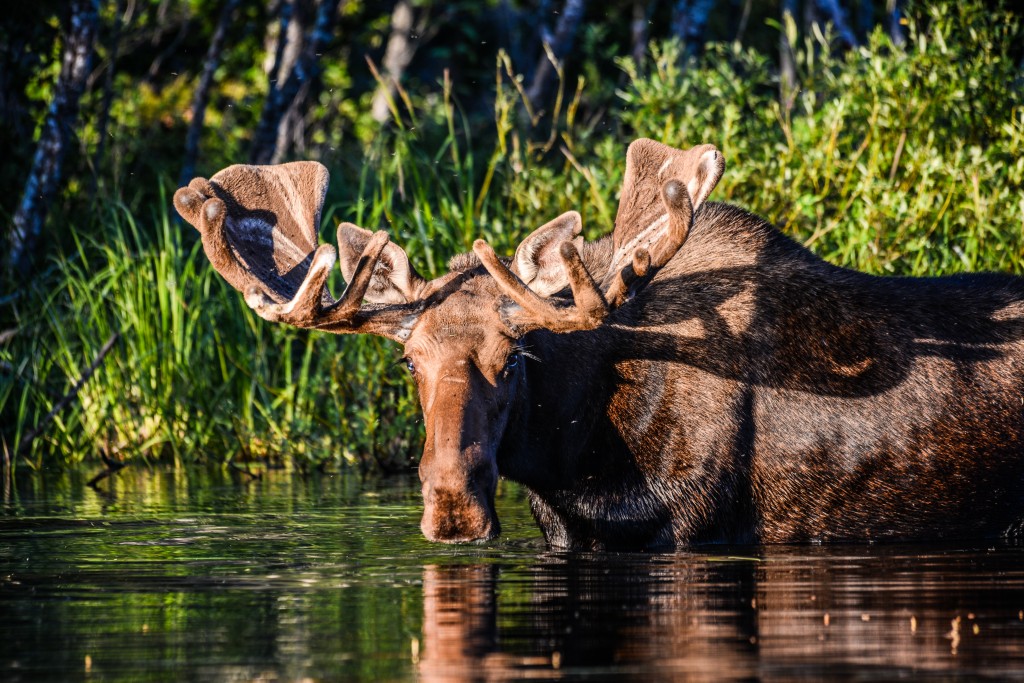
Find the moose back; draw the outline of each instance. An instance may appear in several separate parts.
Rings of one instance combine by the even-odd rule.
[[[721,154],[709,144],[682,151],[646,139],[630,145],[614,233],[593,243],[582,242],[580,214],[569,212],[529,234],[511,259],[500,258],[482,241],[450,263],[448,273],[428,282],[386,236],[343,223],[338,230],[338,251],[316,240],[328,172],[313,161],[271,166],[233,166],[176,192],[175,207],[199,231],[210,262],[264,319],[339,333],[376,333],[402,344],[419,392],[427,432],[419,474],[424,496],[423,532],[431,541],[456,542],[490,540],[500,532],[493,499],[499,475],[528,487],[532,510],[550,545],[570,549],[654,549],[710,542],[727,543],[994,537],[1019,533],[1024,512],[1024,281],[1014,276],[987,274],[921,279],[875,277],[829,265],[758,217],[733,206],[705,201],[725,170]],[[338,255],[348,288],[336,301],[325,284]]]

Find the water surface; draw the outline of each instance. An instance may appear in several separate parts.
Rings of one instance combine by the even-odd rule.
[[[529,515],[522,490],[502,482],[498,504],[504,534],[486,546],[429,545],[419,534],[419,489],[414,479],[362,480],[355,476],[299,477],[281,473],[253,481],[199,472],[127,470],[93,492],[78,474],[21,479],[5,493],[0,514],[0,680],[164,681],[169,680],[477,680],[542,679],[650,680],[749,679],[1024,677],[1024,548],[1005,544],[945,546],[869,545],[714,548],[669,554],[568,554],[547,551]]]

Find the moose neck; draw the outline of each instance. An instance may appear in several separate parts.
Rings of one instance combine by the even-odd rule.
[[[604,339],[608,334],[607,329],[561,335],[538,330],[526,336],[524,345],[531,356],[527,362],[525,376],[498,454],[499,468],[502,474],[535,490],[570,486],[598,464],[595,459],[611,463],[629,453],[600,453],[586,463],[583,452],[593,435],[595,423],[601,420],[610,391],[602,372],[606,372],[607,363]]]
[[[604,326],[595,330],[558,334],[542,329],[527,334],[521,342],[527,354],[526,372],[498,454],[499,469],[502,475],[527,486],[533,491],[570,488],[595,468],[606,469],[630,457],[627,449],[603,449],[598,453],[586,453],[598,423],[603,419],[614,384],[608,377],[611,358],[612,331]],[[613,243],[609,236],[597,241],[584,244],[583,258],[590,272],[605,272],[612,257]]]
[[[497,456],[501,474],[530,488],[532,509],[549,542],[556,546],[583,549],[674,547],[679,539],[725,541],[745,540],[752,526],[750,507],[736,503],[750,487],[743,462],[749,445],[749,425],[722,417],[733,412],[750,416],[754,398],[744,362],[745,335],[733,333],[751,312],[744,293],[756,286],[756,251],[763,247],[764,228],[757,226],[739,236],[717,217],[718,207],[695,225],[691,238],[695,251],[722,255],[715,264],[682,253],[678,262],[607,324],[593,330],[560,335],[538,330],[522,340],[531,356],[516,407]],[[729,317],[730,324],[716,324],[719,314]],[[600,260],[600,252],[586,255]]]

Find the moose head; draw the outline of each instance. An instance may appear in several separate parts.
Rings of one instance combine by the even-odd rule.
[[[404,359],[415,380],[425,420],[426,438],[419,470],[424,501],[421,529],[428,539],[448,543],[489,540],[501,531],[493,503],[499,472],[497,455],[512,418],[531,390],[525,367],[529,335],[541,329],[560,334],[599,330],[614,320],[614,312],[654,277],[685,243],[695,214],[725,171],[723,157],[711,144],[681,151],[650,140],[637,140],[629,146],[624,184],[613,235],[599,245],[582,242],[580,214],[572,210],[537,229],[523,240],[510,260],[499,257],[482,239],[475,242],[472,253],[454,257],[448,273],[429,281],[416,272],[403,248],[389,241],[388,235],[342,222],[337,231],[338,248],[316,240],[329,172],[317,162],[298,162],[272,166],[231,165],[208,180],[199,177],[175,193],[174,204],[180,214],[201,232],[204,250],[216,270],[245,296],[246,303],[265,320],[342,334],[376,334],[404,344]],[[325,285],[338,256],[347,287],[336,300]]]

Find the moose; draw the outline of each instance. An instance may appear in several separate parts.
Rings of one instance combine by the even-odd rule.
[[[580,213],[569,211],[526,236],[511,258],[500,257],[484,240],[450,261],[448,274],[426,281],[387,234],[340,223],[336,249],[316,238],[329,172],[316,162],[227,167],[209,179],[197,178],[174,195],[175,209],[199,231],[208,260],[265,320],[342,334],[379,334],[404,346],[404,360],[415,380],[425,420],[425,443],[419,468],[424,504],[421,530],[429,540],[451,543],[492,540],[501,531],[493,503],[499,475],[523,484],[548,545],[563,549],[670,549],[705,543],[775,543],[996,537],[1020,533],[1024,511],[1024,279],[1008,275],[975,274],[930,278],[878,277],[830,265],[764,220],[732,205],[706,201],[724,172],[724,158],[712,144],[681,150],[644,138],[630,144],[613,233],[594,242],[582,241]],[[347,287],[336,300],[327,282],[337,256]]]

